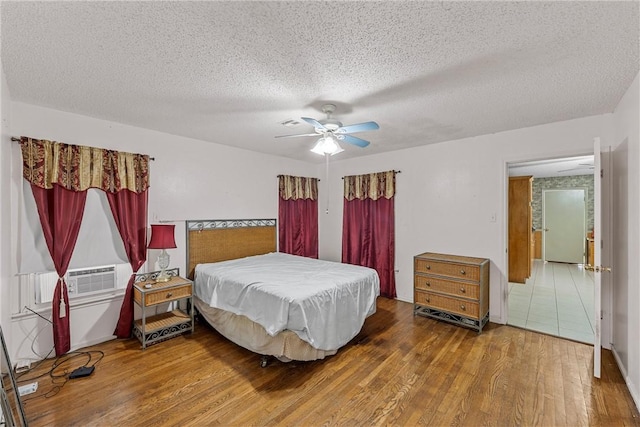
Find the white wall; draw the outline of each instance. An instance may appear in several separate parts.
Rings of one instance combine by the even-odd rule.
[[[9,238],[11,227],[11,206],[10,189],[11,149],[9,131],[11,116],[11,102],[9,90],[0,59],[0,78],[1,82],[0,91],[0,198],[0,206],[0,240],[0,295],[6,295],[11,284],[11,239]],[[9,307],[10,299],[3,296],[0,300],[0,324],[6,339],[10,339],[9,328],[4,326],[9,325],[10,313]]]
[[[619,182],[614,185],[617,191],[618,200],[613,206],[619,210],[614,213],[614,236],[619,237],[614,243],[613,274],[613,351],[629,389],[638,407],[640,407],[640,310],[640,267],[638,262],[640,256],[640,92],[639,73],[614,112],[614,162],[621,170]]]
[[[186,271],[185,231],[184,219],[277,218],[277,174],[307,175],[314,168],[306,163],[205,142],[22,103],[14,102],[12,107],[11,135],[55,140],[67,143],[149,154],[156,159],[151,164],[151,186],[149,192],[149,222],[175,220],[177,249],[169,250],[171,257],[171,267],[180,267],[182,273]],[[85,307],[71,307],[71,330],[72,348],[82,347],[111,338],[121,303],[121,298]],[[31,339],[39,329],[46,326],[46,322],[31,315],[13,321],[13,331],[17,334],[13,343],[14,357],[27,358],[34,355],[30,351]],[[17,230],[18,210],[21,191],[21,156],[18,143],[4,144],[11,149],[13,168],[11,173],[12,199],[18,201],[12,213],[12,227]],[[46,354],[52,344],[51,331],[46,327],[36,346],[38,354]],[[11,260],[12,275],[18,270],[16,260]],[[11,240],[15,254],[18,237],[14,234]],[[159,251],[148,251],[151,261],[155,260]],[[143,267],[142,271],[156,269],[152,262],[151,267]]]
[[[506,217],[507,162],[531,160],[593,153],[593,137],[600,136],[605,146],[611,138],[610,115],[601,115],[477,137],[341,161],[331,160],[329,180],[324,179],[324,167],[318,167],[318,173],[321,178],[321,194],[325,195],[327,181],[330,188],[330,214],[320,213],[320,258],[341,260],[342,176],[395,169],[402,171],[397,176],[396,217],[396,282],[398,299],[413,302],[413,255],[428,251],[489,258],[491,262],[490,279],[490,317],[493,322],[506,323],[502,300],[506,286]]]

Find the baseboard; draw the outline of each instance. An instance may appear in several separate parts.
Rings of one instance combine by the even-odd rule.
[[[611,344],[611,350],[613,354],[615,360],[621,373],[626,385],[635,404],[637,409],[640,411],[640,391],[636,389],[635,385],[630,380],[627,371],[623,365],[619,356],[613,344]]]
[[[116,339],[116,335],[111,335],[103,337],[76,343],[70,350],[71,351],[75,351],[83,348],[92,346]]]
[[[490,315],[489,321],[492,323],[506,325],[507,322],[501,317],[503,316],[496,316]]]

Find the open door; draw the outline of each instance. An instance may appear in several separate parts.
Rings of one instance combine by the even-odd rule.
[[[600,138],[594,138],[594,262],[593,266],[587,265],[586,268],[594,272],[594,376],[600,378],[601,365],[602,331],[603,321],[602,298],[602,290],[603,278],[602,273],[611,273],[611,268],[607,266],[603,266],[603,248],[611,248],[611,243],[610,226],[611,216],[607,216],[607,228],[603,227],[603,199],[608,200],[607,206],[610,206],[612,200],[608,197],[603,197],[603,172],[606,168],[606,173],[611,176],[614,172],[610,163],[611,155],[611,148],[607,147],[608,151],[602,152],[602,148],[600,145]],[[605,154],[608,162],[607,168],[603,167],[603,154]],[[610,328],[609,308],[607,310],[606,325]],[[604,335],[610,340],[610,331]],[[609,278],[606,278],[606,283],[610,283]],[[607,178],[610,184],[611,179]],[[611,196],[610,193],[605,196]]]
[[[594,271],[594,376],[600,379],[601,369],[601,359],[603,314],[602,305],[602,286],[603,280],[602,273],[611,273],[611,268],[607,266],[602,266],[603,258],[603,247],[607,248],[611,247],[610,223],[611,219],[610,214],[607,220],[607,228],[603,227],[603,174],[603,170],[607,169],[607,174],[612,176],[614,172],[610,163],[611,155],[611,150],[608,146],[608,152],[603,153],[600,144],[600,138],[596,137],[594,140],[594,261],[594,265],[586,265],[587,270]],[[606,158],[609,163],[607,168],[603,168],[603,154],[606,154]],[[610,320],[607,316],[606,321],[609,328],[610,326]],[[609,207],[611,203],[611,198],[607,198]],[[610,340],[610,333],[607,332],[606,337]],[[607,278],[606,282],[611,283]]]
[[[602,258],[602,189],[602,174],[600,138],[598,137],[594,139],[594,265],[586,267],[594,272],[594,356],[593,360],[594,366],[594,376],[600,379],[601,371],[601,284],[602,284],[600,267]]]

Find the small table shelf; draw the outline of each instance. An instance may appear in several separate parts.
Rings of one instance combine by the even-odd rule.
[[[172,276],[168,282],[155,282],[159,272],[137,274],[133,290],[134,302],[142,309],[142,317],[134,321],[133,330],[134,335],[140,340],[143,349],[152,344],[181,334],[185,332],[193,332],[194,326],[193,303],[192,299],[193,283],[189,280],[179,276],[179,269],[166,270]],[[148,310],[162,304],[168,304],[173,308],[169,311],[149,316]],[[186,301],[186,309],[181,309],[179,305],[182,300]]]

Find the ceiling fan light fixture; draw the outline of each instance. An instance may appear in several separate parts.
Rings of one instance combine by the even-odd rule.
[[[325,136],[317,140],[316,145],[309,151],[311,151],[317,154],[323,155],[327,154],[334,155],[343,151],[344,151],[333,137],[329,136]]]

